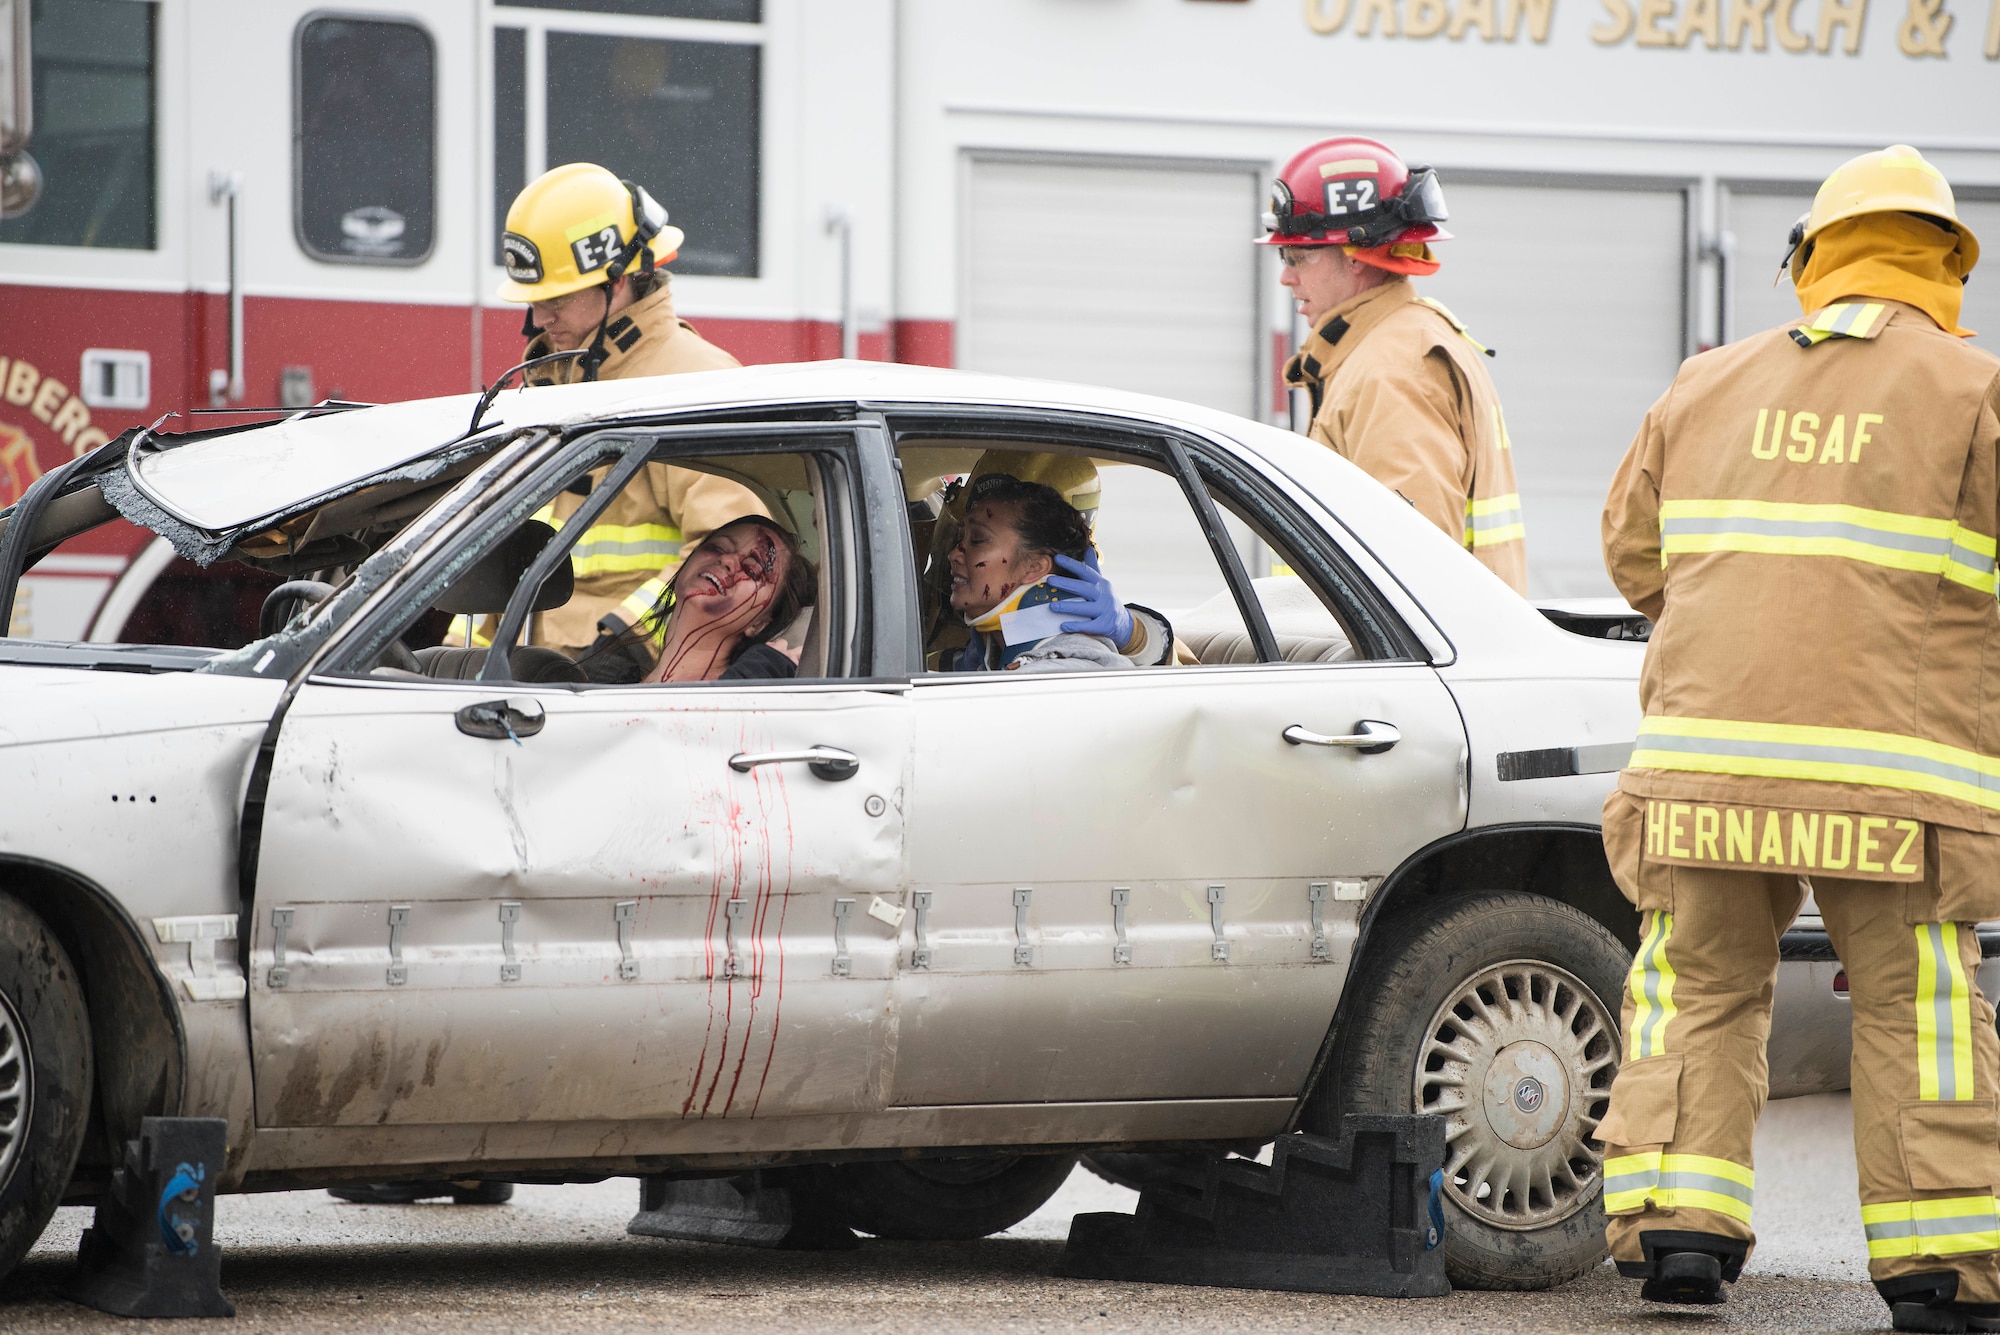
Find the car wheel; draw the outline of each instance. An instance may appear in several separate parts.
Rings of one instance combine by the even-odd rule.
[[[850,1226],[880,1238],[902,1240],[971,1240],[1003,1231],[1038,1210],[1066,1181],[1077,1161],[1076,1155],[999,1155],[854,1163],[836,1169],[837,1189]]]
[[[1619,1055],[1617,1007],[1630,955],[1604,926],[1571,906],[1537,895],[1500,894],[1458,898],[1377,928],[1370,956],[1349,982],[1358,1003],[1339,1037],[1329,1082],[1307,1108],[1303,1129],[1334,1135],[1341,1111],[1438,1114],[1447,1121],[1444,1178],[1446,1268],[1453,1284],[1460,1288],[1534,1290],[1561,1284],[1594,1268],[1605,1255],[1600,1144],[1593,1137],[1606,1109]]]
[[[92,1084],[92,1050],[86,1008],[78,975],[57,938],[39,918],[13,899],[0,894],[0,1279],[10,1273],[47,1225],[68,1184],[84,1138]]]

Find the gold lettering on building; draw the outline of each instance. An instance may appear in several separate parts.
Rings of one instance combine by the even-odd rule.
[[[1693,37],[1700,36],[1710,49],[1720,49],[1722,45],[1721,32],[1722,15],[1721,0],[1689,0],[1675,36],[1675,45],[1683,47],[1688,46]]]
[[[1932,56],[1945,57],[1944,39],[1955,17],[1944,10],[1944,0],[1909,0],[1908,10],[1898,29],[1898,44],[1904,55],[1916,58]]]
[[[1774,0],[1774,25],[1777,41],[1784,50],[1797,53],[1809,50],[1811,39],[1793,28],[1791,21],[1795,0]]]
[[[1726,25],[1728,49],[1741,49],[1747,33],[1751,49],[1761,52],[1768,48],[1768,22],[1773,0],[1730,0]]]
[[[1847,55],[1859,55],[1868,0],[1821,0],[1817,33],[1816,50],[1824,55],[1832,50],[1832,34],[1836,28],[1845,27],[1846,31],[1843,49]],[[1920,4],[1923,0],[1912,0],[1912,4]],[[1944,0],[1936,0],[1939,5]]]
[[[1505,0],[1504,21],[1498,18],[1500,0],[1405,0],[1406,6],[1399,13],[1398,0],[1303,0],[1306,26],[1317,35],[1332,35],[1343,30],[1352,16],[1352,36],[1380,36],[1424,40],[1443,34],[1456,41],[1474,32],[1487,41],[1518,42],[1524,23],[1530,41],[1546,44],[1552,23],[1555,0]]]
[[[1594,42],[1601,45],[1613,45],[1622,41],[1632,30],[1634,17],[1630,4],[1625,0],[1600,0],[1610,18],[1606,24],[1593,28],[1591,35]]]

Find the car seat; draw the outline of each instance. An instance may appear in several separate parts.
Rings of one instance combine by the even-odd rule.
[[[500,616],[535,560],[557,533],[551,525],[532,519],[525,522],[442,592],[433,607],[454,616]],[[581,667],[557,650],[533,646],[516,646],[511,650],[509,680],[528,684],[579,683],[589,680]],[[470,680],[479,676],[489,652],[483,647],[439,646],[420,650],[415,655],[418,667],[427,678]],[[544,580],[529,611],[550,611],[567,603],[574,594],[574,575],[570,561],[560,561]]]
[[[1294,575],[1262,577],[1251,581],[1285,662],[1336,662],[1357,657],[1346,632],[1303,579]],[[1253,639],[1232,594],[1226,590],[1196,607],[1168,615],[1178,640],[1185,644],[1202,665],[1259,662]]]

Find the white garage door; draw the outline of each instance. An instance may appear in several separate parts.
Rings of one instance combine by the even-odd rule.
[[[1600,517],[1611,477],[1649,407],[1670,382],[1682,357],[1685,203],[1679,190],[1574,188],[1454,183],[1445,177],[1451,239],[1436,247],[1444,267],[1418,288],[1445,303],[1496,356],[1488,363],[1507,416],[1525,515],[1531,596],[1582,596],[1614,593],[1601,561]]]
[[[1735,238],[1738,262],[1732,286],[1735,297],[1733,338],[1798,319],[1802,313],[1789,277],[1773,285],[1793,222],[1810,207],[1814,185],[1801,185],[1796,193],[1755,193],[1739,188],[1731,190],[1726,203],[1726,225]],[[2000,270],[2000,263],[1989,257],[1975,272],[1966,288],[1960,324],[1979,332],[1974,344],[2000,353],[2000,282],[1990,270]],[[2000,256],[2000,200],[1968,199],[1959,201],[1960,215],[1992,256]]]
[[[1256,229],[1262,202],[1258,175],[1251,171],[1059,162],[976,159],[971,163],[959,361],[966,369],[1097,384],[1186,400],[1249,416],[1259,416]]]

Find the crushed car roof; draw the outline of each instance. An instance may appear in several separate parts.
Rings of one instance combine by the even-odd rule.
[[[289,419],[165,448],[134,451],[126,466],[132,485],[151,505],[189,526],[210,533],[228,532],[450,450],[466,437],[479,396],[469,393]],[[509,390],[498,395],[482,419],[481,436],[535,426],[563,426],[628,416],[763,404],[886,401],[1047,406],[1188,422],[1241,435],[1247,420],[1185,403],[1095,387],[883,363],[834,361],[757,367],[576,385]]]

